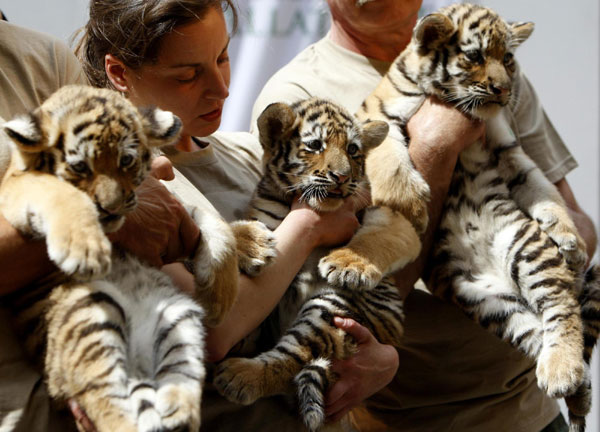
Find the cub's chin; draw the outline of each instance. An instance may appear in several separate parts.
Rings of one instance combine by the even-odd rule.
[[[339,196],[331,197],[331,196],[320,200],[315,198],[312,198],[307,201],[310,207],[318,211],[325,212],[329,212],[337,210],[343,203],[343,199],[341,195]]]
[[[122,226],[125,220],[125,215],[111,215],[101,218],[100,221],[102,228],[105,233],[111,233],[119,230]]]
[[[505,104],[494,102],[488,102],[480,106],[471,112],[471,115],[475,118],[482,120],[486,120],[491,118],[498,114]]]

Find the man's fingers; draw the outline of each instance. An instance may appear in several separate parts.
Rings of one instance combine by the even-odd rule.
[[[336,327],[343,330],[355,339],[358,344],[367,343],[373,337],[369,330],[354,320],[349,318],[334,317],[334,323]]]

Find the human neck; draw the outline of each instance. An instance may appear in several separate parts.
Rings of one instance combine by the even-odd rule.
[[[373,59],[390,62],[394,60],[399,54],[409,43],[412,35],[412,29],[414,22],[409,26],[405,26],[401,29],[396,28],[392,30],[386,28],[382,28],[375,31],[368,29],[363,30],[346,25],[340,21],[333,19],[330,34],[330,39],[336,44],[344,48]]]
[[[202,149],[204,146],[199,145],[197,141],[193,139],[190,135],[182,135],[179,140],[175,145],[176,149],[183,152],[194,152]]]

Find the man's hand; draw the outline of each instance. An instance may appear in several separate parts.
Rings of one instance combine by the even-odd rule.
[[[170,263],[180,258],[189,256],[195,251],[199,238],[199,229],[183,207],[157,179],[173,179],[172,167],[166,158],[160,157],[154,161],[152,174],[137,188],[138,204],[137,208],[127,216],[122,229],[108,236],[112,241],[151,265],[157,267]]]
[[[326,397],[326,409],[327,421],[335,422],[339,420],[354,407],[364,400],[383,388],[392,380],[396,373],[399,361],[397,351],[390,345],[385,345],[378,342],[368,329],[351,319],[335,317],[333,322],[338,328],[342,329],[354,338],[358,345],[358,353],[346,360],[334,360],[331,369],[341,377],[329,391]]]
[[[432,97],[428,97],[407,124],[407,130],[411,140],[411,146],[413,142],[426,146],[425,151],[444,154],[449,151],[456,155],[465,148],[484,136],[485,126],[484,122],[471,118],[457,109]]]

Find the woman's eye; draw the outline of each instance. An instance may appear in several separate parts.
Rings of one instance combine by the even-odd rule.
[[[306,144],[309,149],[317,151],[321,149],[322,147],[321,141],[319,140],[311,140]]]
[[[187,73],[176,78],[177,81],[181,83],[187,83],[192,82],[197,79],[199,75],[199,72],[200,71],[196,70],[192,73]]]

